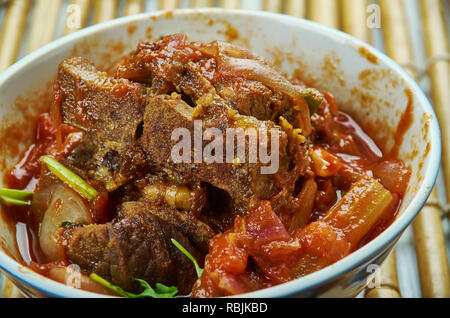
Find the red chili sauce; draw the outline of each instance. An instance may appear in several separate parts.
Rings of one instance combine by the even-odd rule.
[[[204,272],[194,287],[192,297],[218,297],[245,293],[284,283],[311,273],[334,263],[367,243],[387,228],[394,220],[408,185],[410,172],[397,157],[397,153],[384,154],[376,144],[349,115],[338,110],[333,95],[324,92],[325,100],[312,118],[314,130],[313,145],[310,154],[314,180],[317,186],[312,212],[307,221],[308,225],[293,232],[283,224],[282,217],[274,213],[269,202],[264,202],[257,207],[250,216],[236,218],[233,226],[229,231],[215,237],[210,244],[210,251],[206,258]],[[393,199],[370,231],[356,244],[349,243],[341,232],[326,222],[326,215],[362,175],[367,175],[379,181],[392,195]],[[404,132],[411,124],[412,120],[401,120],[398,129]],[[304,198],[299,195],[299,210],[306,204]]]
[[[333,95],[324,92],[325,99],[318,111],[312,118],[314,134],[310,151],[311,167],[310,175],[317,185],[311,214],[305,222],[310,225],[292,233],[283,224],[280,218],[273,212],[269,202],[262,202],[249,216],[236,218],[230,230],[215,237],[210,244],[210,251],[206,258],[204,273],[194,286],[193,297],[234,295],[276,285],[307,274],[324,267],[344,257],[372,239],[389,226],[395,217],[408,184],[410,172],[395,156],[383,154],[377,145],[349,115],[338,110]],[[365,238],[356,246],[351,246],[332,229],[320,221],[326,214],[342,197],[361,175],[368,175],[380,181],[383,186],[392,193],[394,199],[384,215]],[[58,159],[67,156],[70,152],[81,140],[81,132],[63,123],[56,129],[51,117],[47,112],[39,117],[34,143],[25,152],[20,161],[4,175],[4,186],[15,189],[35,191],[41,168],[39,157],[50,154]],[[44,274],[53,266],[58,266],[62,264],[45,264],[38,242],[38,228],[32,221],[29,208],[5,206],[7,216],[17,225],[17,239],[24,262],[35,270]],[[93,210],[105,212],[107,197],[102,196],[101,202],[96,204],[101,207]],[[106,220],[105,214],[96,216],[96,220]]]
[[[82,138],[82,133],[78,130],[66,124],[60,124],[58,129],[55,128],[54,122],[49,113],[43,113],[38,117],[36,132],[34,141],[23,154],[19,162],[5,173],[3,177],[3,182],[6,188],[31,191],[36,190],[41,172],[41,163],[38,159],[45,155],[52,155],[56,160],[66,157],[80,142]],[[34,223],[30,208],[7,205],[5,203],[4,208],[7,216],[16,227],[16,238],[23,262],[39,273],[45,274],[51,268],[60,266],[63,264],[46,264],[45,257],[40,250],[38,237],[39,225]],[[90,204],[95,220],[106,222],[106,211],[107,194],[103,192]],[[60,146],[57,137],[60,133],[61,139]],[[87,182],[95,184],[92,180]]]

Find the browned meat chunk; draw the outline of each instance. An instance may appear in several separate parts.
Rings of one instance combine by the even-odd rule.
[[[196,163],[194,157],[189,154],[189,162],[173,162],[172,152],[178,141],[172,139],[172,133],[177,129],[185,129],[190,132],[191,144],[194,145],[194,109],[180,99],[162,95],[160,95],[149,99],[144,118],[144,132],[142,138],[142,146],[148,158],[152,160],[154,165],[167,172],[170,177],[179,184],[197,184],[201,182],[205,182],[228,193],[232,200],[231,209],[238,214],[247,213],[249,204],[258,200],[268,199],[274,195],[280,190],[273,181],[273,176],[261,173],[262,164],[260,162],[254,163],[249,163],[248,156],[249,151],[247,138],[246,149],[246,158],[242,162],[228,163],[209,163],[204,161]],[[207,111],[202,117],[203,130],[214,126],[220,129],[223,134],[223,145],[226,141],[227,128],[242,128],[242,136],[252,127],[256,133],[260,129],[268,130],[270,142],[270,129],[276,126],[268,122],[261,122],[252,117],[240,116],[230,116],[229,108],[219,100],[212,101]],[[280,147],[280,158],[286,158],[287,135],[281,130],[277,130]],[[287,163],[282,160],[280,164],[280,171],[286,171]],[[268,141],[264,146],[270,150],[270,145]],[[204,141],[203,150],[208,142]]]
[[[41,173],[39,178],[39,182],[34,194],[31,206],[31,213],[33,221],[33,226],[35,229],[39,229],[39,225],[42,221],[45,212],[49,206],[53,198],[53,194],[57,187],[61,185],[62,183],[56,176],[47,169],[44,165],[41,169]]]
[[[117,80],[98,71],[85,59],[75,58],[64,61],[60,66],[56,88],[62,93],[60,103],[55,103],[55,113],[66,123],[81,129],[85,134],[82,143],[71,152],[66,162],[84,177],[100,181],[111,192],[149,174],[164,175],[169,184],[185,185],[193,189],[206,189],[207,194],[223,202],[222,206],[211,202],[210,198],[206,198],[207,206],[202,212],[202,219],[216,230],[225,230],[236,215],[246,214],[251,205],[260,200],[271,200],[276,211],[287,204],[298,180],[304,175],[308,165],[305,138],[311,129],[308,106],[299,93],[299,87],[292,84],[263,59],[245,50],[220,42],[205,44],[187,41],[186,36],[174,35],[153,43],[141,43],[136,52],[124,58],[117,68]],[[214,128],[222,132],[224,151],[221,162],[209,162],[202,157],[199,162],[193,152],[189,154],[190,162],[174,162],[172,154],[178,141],[173,140],[173,132],[178,129],[186,129],[194,139],[195,120],[202,120],[202,133],[209,128]],[[234,139],[245,138],[245,158],[240,157],[236,148],[231,161],[225,157],[228,128],[241,128]],[[276,152],[271,147],[271,138],[275,133],[279,141],[278,168],[274,173],[264,174],[262,170],[274,162],[261,164],[261,146],[268,155]],[[250,136],[257,136],[258,149],[249,149]],[[252,151],[257,153],[257,161],[249,162]],[[200,151],[206,148],[211,140],[203,140]],[[262,128],[267,134],[266,140],[259,135]],[[150,86],[144,92],[143,84]]]
[[[200,252],[207,254],[209,247],[209,241],[215,234],[211,228],[191,215],[166,206],[153,206],[144,201],[145,202],[127,202],[122,205],[121,217],[131,217],[141,212],[144,210],[158,217],[165,222],[172,225],[180,230]]]
[[[70,155],[69,162],[88,173],[88,177],[102,181],[108,190],[114,190],[135,176],[137,168],[141,165],[144,159],[139,148],[134,142],[139,131],[139,126],[142,121],[145,101],[140,87],[124,79],[114,79],[99,71],[86,58],[73,58],[63,61],[59,66],[57,82],[57,86],[61,99],[56,101],[53,112],[55,117],[60,116],[62,122],[75,127],[84,132],[84,138],[80,145]]]
[[[280,116],[280,112],[274,113],[274,109],[290,108],[290,102],[288,98],[281,93],[276,93],[258,81],[253,81],[240,78],[236,78],[229,81],[224,81],[216,84],[217,93],[234,108],[238,110],[241,115],[250,115],[262,120],[277,120],[276,115]]]
[[[213,42],[205,44],[197,42],[191,42],[183,35],[178,34],[166,37],[157,42],[139,44],[137,50],[123,60],[117,68],[117,77],[151,85],[153,94],[169,94],[175,90],[185,95],[186,99],[196,103],[205,95],[217,93],[242,115],[251,115],[260,120],[268,120],[277,121],[278,117],[282,115],[297,127],[303,129],[305,135],[309,135],[311,131],[308,106],[300,95],[300,88],[292,84],[269,63],[260,57],[248,51],[223,42]]]
[[[67,228],[58,227],[63,237],[62,254],[86,273],[94,272],[128,291],[139,291],[139,284],[130,277],[142,279],[153,285],[157,283],[178,287],[182,295],[189,293],[197,277],[192,262],[172,244],[171,239],[176,239],[202,263],[204,255],[208,253],[210,239],[219,231],[226,231],[233,223],[236,216],[245,215],[261,200],[270,200],[274,210],[281,215],[290,207],[298,181],[304,177],[308,169],[307,136],[312,132],[308,105],[301,96],[301,88],[288,80],[268,62],[250,52],[222,42],[202,43],[190,42],[183,35],[173,35],[156,42],[139,44],[138,49],[116,65],[116,78],[99,71],[86,58],[69,58],[60,64],[55,89],[53,116],[57,128],[63,122],[82,131],[83,139],[62,162],[82,177],[100,182],[109,193],[109,210],[108,220],[69,224]],[[43,218],[39,213],[48,203],[37,195],[33,203],[37,224]],[[45,175],[40,185],[43,194],[51,188],[51,178]],[[190,149],[179,149],[181,137],[189,140]],[[181,130],[188,135],[175,135]],[[213,136],[204,135],[213,129]],[[209,146],[209,158],[204,157]],[[269,173],[267,167],[276,169]],[[200,134],[201,145],[196,138]]]
[[[66,254],[72,263],[79,265],[84,272],[89,273],[94,272],[111,282],[129,291],[138,291],[140,286],[129,277],[144,279],[153,286],[158,282],[170,286],[177,286],[182,294],[188,294],[197,278],[192,262],[172,244],[171,239],[175,239],[182,245],[201,263],[202,256],[183,233],[182,224],[176,224],[167,217],[162,217],[161,213],[153,213],[145,203],[135,202],[124,204],[124,208],[130,215],[114,222],[100,225],[90,225],[82,227],[75,227],[67,230],[66,234],[68,241]]]

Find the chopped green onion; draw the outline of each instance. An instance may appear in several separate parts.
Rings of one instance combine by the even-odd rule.
[[[2,201],[8,204],[14,205],[17,206],[30,206],[30,202],[26,199],[29,199],[33,194],[33,192],[12,189],[0,188],[0,197]]]
[[[308,88],[301,91],[301,94],[307,103],[309,107],[311,115],[315,113],[321,104],[324,98],[322,94],[316,89],[312,88]]]
[[[136,278],[131,278],[140,283],[144,290],[141,294],[135,294],[128,292],[124,290],[120,287],[112,284],[95,273],[91,273],[89,277],[94,281],[126,298],[173,298],[178,292],[178,287],[169,287],[162,284],[157,283],[154,290],[146,281]]]
[[[98,194],[97,190],[91,186],[84,180],[76,174],[70,170],[53,158],[49,156],[44,156],[40,158],[40,161],[46,164],[50,171],[56,175],[59,179],[66,183],[75,190],[81,195],[90,201],[94,199]]]
[[[199,279],[203,272],[203,270],[198,264],[196,260],[181,244],[174,239],[172,238],[171,240],[174,245],[186,256],[192,261],[196,270]]]
[[[32,196],[35,193],[26,191],[12,189],[0,188],[0,195],[19,200],[25,200]]]
[[[1,195],[0,196],[0,197],[5,203],[17,206],[29,206],[30,204],[30,202],[29,201],[25,201],[16,199],[9,197]]]

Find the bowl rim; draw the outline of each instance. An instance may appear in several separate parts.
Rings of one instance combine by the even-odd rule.
[[[417,104],[432,117],[429,133],[431,148],[429,155],[430,160],[424,175],[423,182],[406,209],[387,229],[366,245],[337,262],[325,268],[301,278],[276,286],[238,296],[239,297],[287,297],[297,295],[301,292],[334,280],[339,276],[351,271],[372,258],[396,240],[410,224],[422,208],[431,192],[437,177],[440,166],[441,154],[441,138],[439,124],[433,108],[425,94],[419,86],[405,70],[379,50],[341,31],[327,27],[311,21],[282,14],[261,11],[241,10],[234,10],[218,8],[206,8],[202,9],[178,9],[174,10],[149,12],[115,19],[101,24],[90,26],[54,41],[24,57],[0,74],[0,87],[17,72],[31,64],[47,53],[89,35],[101,32],[115,26],[125,25],[133,22],[138,23],[149,18],[157,18],[165,15],[169,12],[176,16],[180,16],[196,14],[211,15],[236,15],[252,17],[259,17],[281,21],[300,28],[306,31],[313,31],[345,41],[349,45],[354,45],[366,47],[385,65],[399,75],[412,90]],[[0,250],[0,269],[11,276],[41,293],[55,298],[66,297],[80,298],[103,297],[111,297],[69,287],[32,271]]]

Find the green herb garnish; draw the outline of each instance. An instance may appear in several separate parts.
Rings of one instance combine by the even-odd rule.
[[[81,226],[80,224],[76,224],[71,222],[66,221],[62,223],[61,226],[62,227],[66,229],[73,227],[77,227]]]
[[[4,203],[5,201],[5,203],[17,206],[29,206],[30,204],[30,202],[28,201],[19,200],[15,199],[5,196],[0,196],[0,197]]]
[[[0,188],[0,195],[2,196],[6,196],[14,199],[21,200],[25,200],[31,197],[31,196],[35,193],[21,190],[10,189]]]
[[[178,292],[178,287],[169,287],[162,284],[157,283],[153,289],[146,281],[135,278],[131,278],[134,280],[139,282],[144,289],[143,293],[137,294],[131,293],[124,290],[120,287],[112,284],[106,280],[94,273],[91,273],[89,277],[94,281],[126,298],[173,298]]]
[[[186,256],[192,261],[196,270],[199,279],[203,272],[203,270],[198,264],[196,260],[181,244],[174,239],[172,238],[171,240],[174,245]]]
[[[26,199],[29,199],[33,194],[33,192],[11,189],[0,188],[0,197],[3,202],[13,205],[20,206],[26,206],[30,205],[30,202]]]
[[[91,186],[84,180],[76,174],[70,170],[53,158],[49,156],[44,156],[40,158],[40,161],[46,164],[49,170],[57,176],[61,180],[66,183],[75,190],[81,195],[90,201],[94,199],[98,194],[97,190]]]
[[[312,88],[303,89],[300,93],[307,103],[309,107],[311,115],[315,113],[321,104],[324,98],[322,94],[316,89]]]

